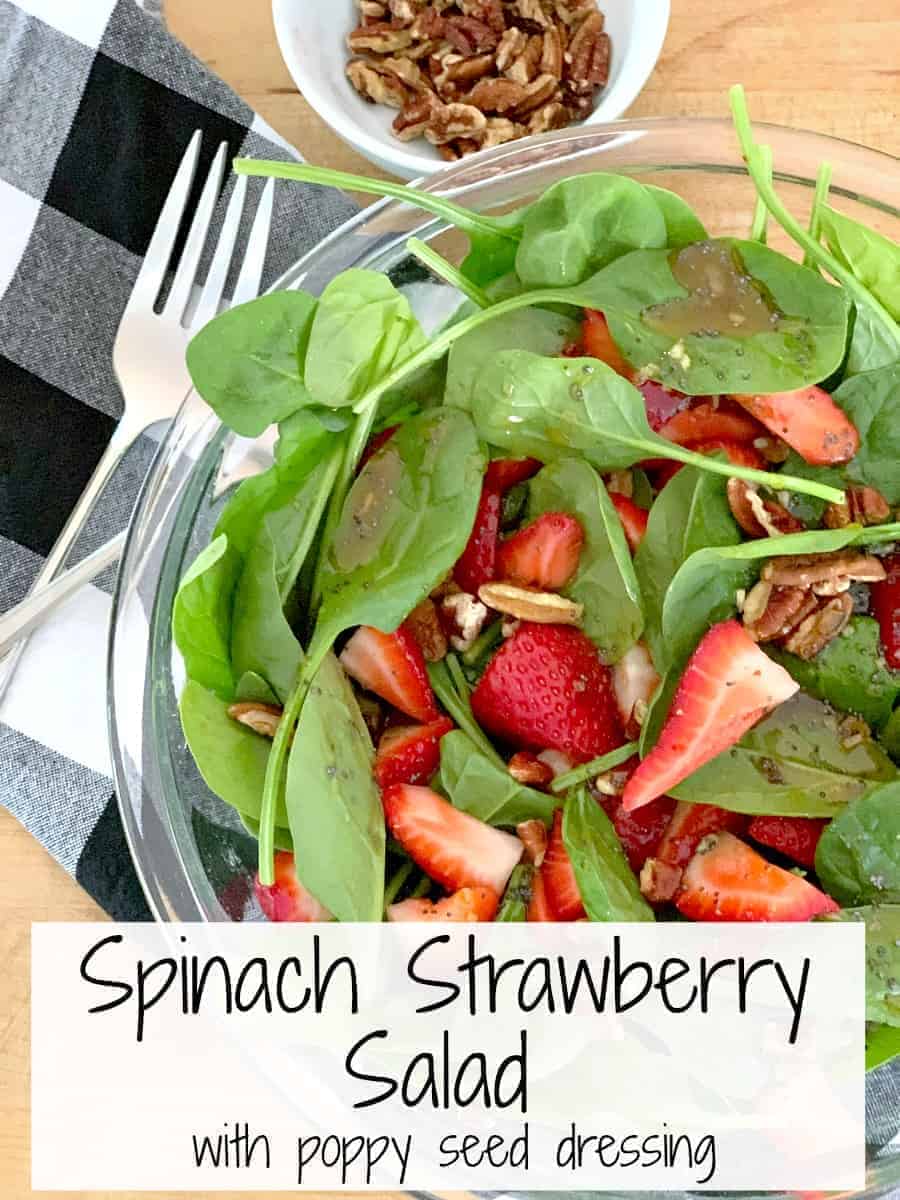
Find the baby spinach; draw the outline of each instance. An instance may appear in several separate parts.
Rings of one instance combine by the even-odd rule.
[[[235,688],[235,701],[255,701],[277,705],[279,701],[277,696],[269,684],[263,677],[252,671],[248,671],[241,675]]]
[[[849,347],[843,370],[845,379],[857,374],[895,363],[900,355],[900,344],[869,306],[856,305]]]
[[[866,961],[866,1019],[900,1028],[900,904],[879,904],[855,908],[846,908],[837,913],[828,914],[818,919],[827,921],[860,922],[865,923]]]
[[[860,435],[860,449],[845,469],[848,480],[876,488],[892,506],[900,502],[900,357],[890,365],[860,373],[844,381],[834,394],[834,399],[855,425]]]
[[[489,824],[497,826],[514,826],[523,821],[538,819],[549,825],[556,803],[554,797],[518,783],[507,770],[486,756],[465,732],[455,729],[441,739],[440,784],[455,807]]]
[[[426,340],[407,300],[382,273],[352,268],[343,272],[330,282],[320,297],[310,331],[304,370],[306,386],[314,401],[335,408],[353,405],[368,388],[426,344]]]
[[[296,730],[288,764],[285,803],[298,877],[314,896],[341,921],[380,921],[382,917],[385,861],[385,827],[379,792],[373,774],[374,753],[368,731],[347,678],[333,654],[326,655],[311,685]]]
[[[575,576],[562,591],[564,595],[585,606],[581,628],[597,646],[604,662],[615,663],[639,639],[643,626],[640,589],[621,522],[598,473],[582,459],[562,458],[544,467],[530,482],[527,517],[531,520],[548,511],[562,511],[578,517],[584,532],[584,540]]]
[[[677,799],[699,803],[715,804],[741,813],[811,817],[833,817],[876,785],[895,777],[896,769],[876,743],[868,738],[847,748],[843,743],[839,716],[823,703],[801,692],[782,704],[750,730],[737,745],[723,752],[669,791]]]
[[[173,639],[184,660],[187,676],[223,699],[232,699],[235,679],[229,647],[233,596],[238,559],[225,536],[219,535],[196,558],[181,580],[173,605]]]
[[[870,1071],[900,1055],[900,1028],[888,1025],[875,1023],[867,1023],[866,1030],[866,1050],[865,1063],[866,1071]]]
[[[674,576],[682,565],[695,551],[712,546],[732,545],[739,541],[741,533],[732,515],[726,496],[726,479],[686,466],[668,482],[651,507],[646,532],[634,558],[634,567],[641,592],[645,622],[645,634],[656,669],[665,672],[670,664],[670,654],[662,633],[662,619],[665,596]]]
[[[302,291],[277,291],[234,307],[218,315],[193,337],[187,348],[187,364],[195,388],[226,426],[243,436],[256,437],[272,424],[280,421],[312,400],[303,379],[298,358],[300,343],[306,336],[316,308],[316,299]]]
[[[896,708],[892,713],[878,735],[881,744],[894,761],[900,763],[900,708]]]
[[[888,783],[857,798],[826,827],[818,843],[815,861],[816,872],[824,888],[844,907],[873,903],[900,904],[900,781]]]
[[[589,920],[607,922],[638,922],[654,920],[653,912],[641,894],[637,880],[630,868],[612,823],[600,805],[585,788],[580,788],[570,794],[564,805],[562,827],[563,839],[582,901]]]
[[[857,222],[826,205],[820,213],[820,228],[829,250],[884,307],[894,319],[900,321],[900,244]]]
[[[787,670],[805,691],[845,712],[860,715],[870,726],[879,727],[886,723],[900,694],[900,671],[893,670],[887,665],[882,652],[879,626],[872,617],[857,615],[852,617],[842,634],[833,640],[811,660],[807,661],[774,646],[766,647],[768,653]]]
[[[512,870],[500,907],[494,919],[495,923],[522,922],[526,920],[527,909],[531,898],[534,867],[526,863],[521,863]]]
[[[678,249],[695,242],[707,239],[708,233],[699,218],[687,202],[674,192],[654,185],[644,184],[644,190],[654,199],[662,214],[666,227],[666,245],[670,248]]]

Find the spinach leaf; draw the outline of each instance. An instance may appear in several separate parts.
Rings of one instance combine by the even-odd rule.
[[[667,246],[667,228],[661,207],[653,195],[631,178],[602,172],[593,172],[562,180],[552,185],[524,211],[521,237],[515,262],[516,273],[527,287],[565,287],[578,283],[629,251]]]
[[[900,1055],[900,1028],[882,1024],[868,1023],[866,1029],[866,1052],[865,1063],[866,1071],[870,1071]]]
[[[244,816],[259,819],[266,768],[271,745],[269,740],[228,716],[226,703],[214,693],[193,680],[189,680],[182,693],[179,703],[181,722],[187,743],[200,774],[214,793]],[[287,826],[287,813],[280,802],[276,811],[276,826]]]
[[[585,537],[576,574],[562,593],[585,607],[581,628],[597,646],[604,663],[615,663],[638,640],[642,631],[641,595],[632,560],[621,523],[598,473],[580,458],[561,458],[542,469],[529,483],[528,520],[548,511],[562,511],[578,517]]]
[[[882,652],[879,627],[874,619],[868,616],[854,615],[841,635],[834,639],[810,661],[806,661],[775,646],[766,646],[767,653],[785,668],[805,691],[845,712],[857,714],[873,727],[879,727],[887,723],[900,692],[900,671],[893,670],[887,665]]]
[[[511,874],[499,909],[494,919],[495,923],[522,922],[526,920],[527,909],[531,899],[532,885],[534,867],[529,864],[521,863],[514,868]]]
[[[837,913],[826,914],[818,920],[864,922],[866,947],[866,1020],[900,1027],[900,904],[880,904],[855,908],[846,908]]]
[[[454,343],[449,351],[444,403],[468,411],[472,408],[474,388],[483,367],[501,350],[526,349],[537,354],[552,356],[559,354],[565,344],[574,338],[578,325],[569,317],[538,308],[528,308],[519,310],[480,325],[471,332]]]
[[[677,249],[705,239],[709,236],[699,218],[687,202],[674,192],[654,185],[644,184],[644,190],[654,199],[662,214],[666,228],[666,246]]]
[[[816,872],[824,888],[844,907],[872,903],[900,903],[900,781],[895,781],[873,790],[855,800],[825,828],[818,844],[815,861]]]
[[[476,721],[471,711],[468,690],[463,695],[457,690],[447,665],[448,655],[446,660],[426,664],[429,680],[437,698],[462,732],[466,734],[469,740],[488,761],[501,771],[506,771],[506,764]]]
[[[305,359],[306,385],[314,401],[337,408],[353,405],[367,389],[425,344],[426,340],[407,300],[382,273],[352,268],[341,273],[323,290],[312,324]]]
[[[863,372],[886,366],[897,361],[900,351],[900,343],[869,306],[856,305],[855,313],[848,351],[843,371],[845,379]]]
[[[646,531],[634,559],[634,566],[640,588],[646,625],[645,636],[657,669],[664,673],[671,661],[662,631],[662,619],[665,596],[671,582],[680,567],[696,551],[705,547],[731,545],[739,541],[741,533],[732,515],[726,496],[726,479],[686,467],[666,484],[651,508]]]
[[[563,840],[589,921],[618,921],[637,922],[654,920],[653,912],[641,894],[637,880],[630,868],[612,823],[600,805],[584,787],[570,793],[564,805],[562,826]]]
[[[293,853],[293,841],[289,829],[278,827],[274,831],[274,845],[277,850],[283,850]],[[260,826],[258,820],[243,814],[239,814],[242,823],[249,833],[258,841]]]
[[[292,836],[297,874],[305,887],[341,921],[380,921],[382,917],[385,861],[385,827],[379,792],[372,773],[374,753],[367,729],[346,676],[334,656],[327,654],[311,685],[297,728],[288,764],[285,798],[289,828]]]
[[[900,247],[897,243],[838,212],[829,206],[823,206],[820,218],[821,231],[831,253],[852,272],[856,278],[887,310],[895,320],[900,320]]]
[[[845,469],[848,480],[877,488],[891,505],[900,504],[900,357],[890,365],[858,374],[846,380],[835,392],[833,398],[855,425],[860,435],[860,449]]]
[[[247,671],[239,678],[235,690],[235,701],[257,701],[262,703],[279,704],[279,699],[267,681],[255,672]]]
[[[238,559],[225,536],[219,535],[198,555],[181,580],[173,605],[173,639],[184,660],[187,676],[223,699],[232,699],[235,679],[229,646],[233,596]]]
[[[832,817],[876,785],[895,777],[896,769],[874,740],[867,739],[847,749],[843,746],[838,717],[828,706],[801,692],[782,704],[750,730],[737,745],[719,755],[669,791],[677,799],[699,803],[715,804],[730,810],[754,814],[814,817]]]
[[[894,761],[900,763],[900,708],[896,708],[878,734],[881,744]]]
[[[218,315],[193,337],[187,348],[187,365],[194,385],[204,400],[227,426],[243,436],[257,437],[271,424],[282,420],[311,401],[298,364],[298,347],[306,335],[316,307],[316,299],[302,291],[277,291],[234,307]]]
[[[453,730],[441,739],[440,783],[455,807],[489,824],[497,826],[514,826],[523,821],[538,819],[549,825],[556,803],[554,797],[518,783],[505,768],[499,766],[482,753],[467,734],[460,730]]]

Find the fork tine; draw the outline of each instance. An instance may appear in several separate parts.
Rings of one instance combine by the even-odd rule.
[[[258,295],[266,256],[272,214],[275,179],[269,179],[263,190],[248,240],[246,251],[232,297],[232,305],[236,305],[254,298]]]
[[[235,182],[214,254],[197,307],[188,323],[191,328],[200,329],[217,314],[227,277],[244,207],[248,177],[239,175]]]
[[[126,310],[136,307],[147,309],[152,308],[161,287],[193,182],[201,146],[201,132],[198,128],[193,134],[182,158],[164,202],[127,305]]]
[[[218,198],[224,171],[227,143],[222,142],[219,146],[208,174],[185,243],[168,298],[162,310],[162,316],[181,322],[195,280],[200,259]]]

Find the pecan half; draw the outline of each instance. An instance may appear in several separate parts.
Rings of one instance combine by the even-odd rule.
[[[745,480],[732,477],[728,480],[726,492],[729,506],[735,519],[743,531],[752,537],[758,538],[802,531],[805,527],[802,522],[779,503],[761,496],[756,486]]]
[[[847,593],[833,598],[803,620],[782,643],[785,649],[805,660],[811,660],[844,629],[853,611],[853,600]]]
[[[475,18],[462,16],[446,17],[444,23],[444,35],[461,54],[466,55],[495,49],[499,40],[498,35],[490,26]]]
[[[509,67],[505,72],[506,76],[513,81],[524,85],[530,82],[538,74],[543,52],[543,39],[537,35],[533,35],[528,40],[522,52]]]
[[[388,57],[378,62],[378,68],[396,77],[410,90],[416,92],[431,92],[430,83],[415,62],[408,58]]]
[[[447,65],[443,74],[446,81],[450,84],[467,87],[490,72],[494,64],[494,56],[490,53],[475,55]]]
[[[568,27],[579,24],[588,15],[595,11],[596,7],[594,0],[554,0],[554,7],[557,18],[563,25]]]
[[[546,764],[537,759],[535,755],[527,750],[516,753],[509,761],[507,767],[509,773],[518,783],[538,788],[547,786],[554,778],[552,769]]]
[[[382,21],[386,14],[385,6],[375,0],[359,0],[358,7],[364,21],[364,23],[373,23]]]
[[[490,112],[502,114],[515,109],[525,98],[525,90],[522,85],[506,79],[489,78],[480,80],[469,92],[465,98],[465,102],[486,113]]]
[[[547,845],[547,831],[542,821],[535,819],[519,823],[516,828],[516,833],[524,847],[524,858],[536,867],[540,867],[545,857]],[[552,780],[552,772],[548,766],[544,768]]]
[[[403,24],[410,24],[425,7],[426,0],[388,0],[389,9],[394,19]]]
[[[502,0],[456,0],[464,16],[474,18],[487,25],[498,35],[502,35],[506,28],[506,20],[503,10]]]
[[[528,25],[534,26],[544,29],[550,26],[551,21],[540,0],[514,0],[513,9],[521,20]]]
[[[410,31],[386,22],[378,22],[364,26],[357,27],[348,36],[348,45],[355,54],[365,51],[386,54],[402,50],[409,46],[412,39]]]
[[[438,98],[432,93],[428,92],[408,99],[395,119],[392,126],[394,132],[400,140],[407,141],[424,134],[426,128],[440,105]]]
[[[253,701],[231,703],[227,711],[229,716],[261,735],[270,738],[275,737],[283,710],[279,706]]]
[[[482,585],[479,589],[479,599],[491,608],[520,620],[552,624],[578,624],[583,614],[583,605],[551,592],[542,592],[506,582],[495,582]]]
[[[486,129],[486,117],[478,108],[466,103],[451,102],[440,106],[434,113],[425,130],[425,136],[434,146],[450,142],[457,138],[476,136]]]
[[[801,587],[775,586],[762,579],[749,592],[743,606],[744,629],[754,641],[763,642],[772,641],[789,634],[803,620],[817,608],[818,602],[809,590]]]
[[[426,661],[435,662],[442,660],[446,656],[448,647],[446,635],[440,621],[435,603],[432,599],[427,598],[412,610],[406,620],[406,624],[420,647]]]
[[[842,576],[861,582],[874,582],[885,578],[885,569],[877,558],[851,548],[838,551],[813,555],[786,556],[769,560],[762,569],[761,575],[764,580],[782,586],[794,586],[808,589],[816,585]]]
[[[564,62],[563,58],[564,48],[563,31],[558,27],[553,27],[544,33],[542,41],[540,65],[541,72],[553,75],[556,79],[561,79],[563,74]]]
[[[443,37],[445,29],[444,19],[436,7],[431,6],[418,15],[413,22],[409,31],[412,39],[419,41],[425,40],[429,41]]]
[[[522,136],[525,131],[522,126],[504,117],[488,117],[486,131],[481,143],[481,148],[488,149],[508,142]]]
[[[505,72],[518,57],[524,52],[529,40],[528,34],[517,27],[510,27],[503,33],[496,50],[496,67],[501,73]]]
[[[516,116],[526,115],[539,107],[544,105],[557,95],[558,79],[548,74],[543,74],[538,76],[524,87],[524,95],[515,109]]]
[[[357,91],[368,101],[374,103],[380,103],[401,109],[406,103],[409,95],[407,90],[391,72],[387,72],[371,61],[359,59],[353,59],[346,65],[346,75]]]
[[[880,492],[869,486],[851,486],[846,489],[844,503],[829,503],[824,511],[823,522],[827,528],[842,528],[852,523],[867,525],[879,524],[889,519],[891,512],[890,507]]]
[[[609,76],[611,49],[609,36],[603,31],[604,20],[601,12],[595,11],[585,17],[572,36],[565,54],[567,80],[581,88],[590,89],[607,85]]]

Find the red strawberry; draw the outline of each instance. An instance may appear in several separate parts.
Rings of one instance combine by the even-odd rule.
[[[814,866],[816,847],[828,820],[781,816],[755,816],[748,826],[748,835],[758,842],[782,853],[804,867],[812,869]]]
[[[622,354],[612,337],[606,318],[602,312],[589,309],[585,309],[581,338],[584,354],[599,359],[625,378],[631,380],[635,374],[634,370]]]
[[[361,471],[369,461],[390,439],[399,427],[399,425],[393,425],[372,436],[367,444],[361,457],[357,469],[357,474]]]
[[[454,579],[463,591],[477,595],[479,587],[495,579],[497,549],[502,509],[502,495],[499,490],[484,483],[473,527],[466,546],[454,568]]]
[[[881,642],[886,662],[891,668],[900,669],[900,553],[892,553],[881,560],[886,572],[885,579],[872,584],[870,589],[872,613],[878,621],[881,635]]]
[[[422,651],[415,639],[402,624],[394,633],[385,633],[368,626],[361,626],[347,642],[340,656],[340,661],[347,673],[361,685],[409,716],[421,722],[435,721],[440,716],[428,678]]]
[[[440,739],[454,727],[450,718],[442,717],[428,724],[390,727],[382,736],[378,744],[374,767],[375,778],[382,790],[395,783],[426,784],[440,765]]]
[[[789,673],[764,654],[735,619],[717,624],[705,635],[688,662],[657,743],[630,778],[623,794],[623,803],[630,812],[671,789],[705,763],[737,742],[761,717],[799,690]]]
[[[546,888],[542,871],[538,870],[533,874],[531,896],[526,913],[526,922],[555,922],[556,918],[548,902]]]
[[[705,401],[694,404],[677,412],[656,430],[660,435],[679,445],[688,446],[713,440],[744,443],[750,443],[766,434],[766,429],[745,411],[725,398],[715,402]]]
[[[572,867],[563,841],[562,830],[562,812],[559,808],[555,813],[545,855],[540,872],[549,909],[558,921],[574,921],[586,915]]]
[[[433,879],[450,891],[471,887],[488,887],[499,895],[503,893],[510,874],[522,855],[522,845],[518,838],[493,827],[458,809],[429,788],[397,783],[383,792],[384,811],[389,829],[413,860]]]
[[[619,713],[626,735],[636,738],[640,732],[642,716],[654,695],[660,680],[647,648],[643,642],[636,642],[613,667],[613,686]]]
[[[484,479],[485,485],[504,493],[514,486],[532,477],[540,469],[541,464],[538,460],[531,458],[523,459],[498,459],[491,461],[488,465]]]
[[[560,512],[545,512],[531,523],[501,543],[497,551],[496,570],[498,578],[546,590],[556,590],[562,588],[576,572],[584,538],[582,526],[572,515]]]
[[[316,900],[297,878],[293,854],[287,851],[277,851],[274,856],[274,882],[271,886],[261,884],[257,874],[254,884],[255,894],[264,913],[272,921],[317,922],[330,921],[333,915]]]
[[[643,396],[648,421],[652,430],[657,431],[678,412],[690,406],[692,402],[691,398],[682,393],[665,388],[661,383],[650,380],[637,385]]]
[[[715,806],[681,801],[677,805],[659,845],[656,856],[661,861],[674,868],[683,868],[693,856],[700,842],[710,834],[726,831],[733,833],[743,833],[750,819],[745,815]]]
[[[453,894],[438,901],[421,898],[411,898],[392,905],[388,908],[388,920],[394,922],[427,921],[450,922],[491,922],[495,916],[499,902],[497,894],[488,887],[468,887],[459,890]]]
[[[634,554],[641,542],[646,531],[649,513],[634,502],[631,498],[615,492],[610,492],[609,496],[616,510],[624,530],[630,550]]]
[[[811,465],[825,465],[845,463],[854,457],[859,448],[859,433],[828,393],[817,385],[795,391],[765,395],[733,395],[736,401],[771,432],[785,441]]]
[[[722,832],[705,838],[685,870],[680,891],[676,898],[676,906],[683,915],[695,920],[718,921],[804,921],[823,913],[838,911],[839,907],[830,897],[797,875],[768,863],[762,856],[730,833]]]
[[[631,814],[619,802],[612,816],[614,826],[632,870],[638,874],[647,859],[658,854],[658,846],[676,806],[676,802],[669,797],[661,796]]]
[[[492,658],[471,696],[472,711],[484,729],[518,748],[561,750],[578,762],[586,762],[622,744],[622,732],[613,694],[610,670],[600,662],[595,646],[582,632],[570,626],[523,622]]]

